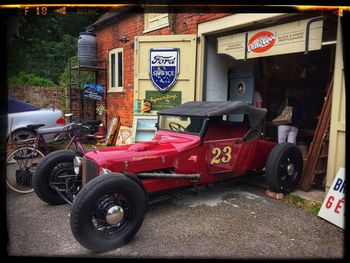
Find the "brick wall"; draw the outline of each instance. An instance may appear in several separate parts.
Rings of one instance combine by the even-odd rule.
[[[79,99],[80,94],[78,89],[72,89],[72,93],[70,95],[69,89],[67,89],[66,104],[66,112],[73,113],[73,119],[78,120],[79,120],[80,109],[80,105],[83,105],[82,115],[82,119],[85,120],[91,120],[95,119],[95,109],[96,109],[95,105],[95,101],[90,99],[84,98],[82,98],[81,102]],[[70,106],[70,97],[71,99],[71,109]]]
[[[30,86],[8,86],[8,95],[13,97],[21,101],[32,104],[38,106],[42,108],[62,108],[62,102],[65,98],[65,87],[52,87]]]
[[[121,118],[122,125],[132,127],[133,115],[134,71],[134,58],[133,49],[130,44],[130,41],[126,43],[119,42],[119,38],[123,34],[127,35],[131,39],[140,34],[143,30],[143,15],[137,14],[131,14],[120,19],[118,23],[114,23],[107,26],[96,32],[98,47],[98,58],[107,61],[107,69],[108,67],[108,50],[115,48],[123,48],[124,60],[123,64],[124,70],[123,72],[124,80],[123,86],[125,91],[119,92],[107,93],[107,110],[108,124],[114,116],[119,115]],[[108,83],[108,77],[105,81],[103,71],[99,76],[100,84]]]
[[[120,17],[115,21],[96,31],[98,47],[98,58],[107,61],[107,70],[108,68],[108,52],[110,49],[123,47],[124,61],[123,63],[124,69],[123,73],[124,77],[124,92],[112,93],[108,93],[107,98],[107,113],[109,124],[112,117],[118,114],[121,118],[122,125],[131,127],[133,123],[134,87],[134,52],[133,48],[129,42],[123,43],[119,41],[120,36],[124,34],[132,41],[135,36],[150,35],[164,35],[187,34],[196,34],[198,25],[200,23],[223,17],[232,14],[228,13],[201,13],[189,12],[183,9],[184,13],[169,13],[170,26],[143,34],[144,26],[144,13],[131,13]],[[100,84],[105,85],[108,81],[102,72],[99,76]]]
[[[75,89],[72,89],[72,109],[69,108],[69,97],[70,99],[69,89],[67,92],[65,87],[52,87],[30,86],[8,86],[8,95],[13,97],[21,101],[32,104],[38,106],[42,108],[58,108],[62,110],[67,113],[69,112],[73,113],[73,119],[79,119],[80,106],[79,95],[79,90]],[[83,109],[83,119],[95,119],[95,102],[92,100],[84,98],[83,101],[84,108]]]

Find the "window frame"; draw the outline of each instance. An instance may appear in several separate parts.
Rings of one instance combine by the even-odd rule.
[[[143,33],[145,33],[149,32],[169,26],[169,13],[152,13],[144,12],[144,29]],[[161,23],[159,21],[157,25],[150,27],[150,23],[156,21],[156,20],[161,21],[159,20],[165,19],[166,16],[166,21]],[[154,17],[150,17],[150,15],[154,15]]]
[[[109,87],[108,92],[123,92],[124,90],[123,84],[124,82],[124,66],[123,59],[124,61],[123,52],[123,48],[121,47],[117,47],[112,49],[108,51],[109,69],[109,79],[108,84],[109,82]],[[121,53],[121,70],[120,72],[119,65],[119,61],[118,54]],[[121,73],[121,85],[119,85],[119,77],[120,77],[119,73]],[[114,66],[112,63],[112,57],[114,54]],[[112,75],[112,69],[114,69],[114,75]],[[114,86],[112,82],[112,81],[114,78]]]

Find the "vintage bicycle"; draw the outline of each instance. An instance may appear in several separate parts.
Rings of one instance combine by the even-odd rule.
[[[6,176],[6,182],[9,188],[16,192],[25,194],[26,193],[30,193],[34,191],[32,179],[34,170],[40,162],[50,151],[49,147],[44,138],[45,135],[58,132],[40,132],[39,129],[44,124],[39,124],[37,125],[28,125],[28,128],[36,131],[37,136],[25,139],[15,140],[12,141],[7,154],[4,168]],[[64,135],[70,139],[64,149],[67,150],[69,149],[80,154],[86,153],[86,150],[80,140],[77,131],[82,125],[81,123],[69,123],[64,126],[57,136]]]

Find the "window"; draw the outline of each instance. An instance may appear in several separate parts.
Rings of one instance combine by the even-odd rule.
[[[163,13],[152,13],[151,11],[147,10],[144,14],[144,24],[145,26],[143,34],[144,33],[151,31],[168,26],[169,26],[169,20],[168,16],[167,9],[164,9],[165,12]]]
[[[116,48],[109,51],[109,92],[122,92],[123,90],[123,49],[121,48]]]
[[[134,119],[133,133],[135,136],[135,142],[148,141],[150,141],[154,136],[156,132],[156,128],[155,125],[157,121],[157,117],[155,116],[135,116]]]

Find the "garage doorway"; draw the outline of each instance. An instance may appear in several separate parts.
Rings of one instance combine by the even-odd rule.
[[[302,120],[297,139],[297,143],[301,148],[305,159],[308,150],[313,139],[318,122],[333,74],[335,57],[337,24],[337,16],[332,14],[325,17],[323,24],[322,44],[321,49],[312,51],[262,57],[256,58],[236,60],[231,56],[223,54],[218,54],[217,43],[217,39],[224,36],[241,33],[250,30],[258,29],[261,25],[245,27],[204,35],[205,43],[204,50],[203,101],[232,100],[232,94],[230,94],[232,73],[236,71],[252,71],[254,76],[254,89],[260,91],[263,101],[263,107],[268,109],[263,125],[263,139],[273,141],[277,141],[277,127],[272,124],[272,119],[277,116],[277,112],[286,93],[291,93],[300,100],[303,107],[303,113]]]

